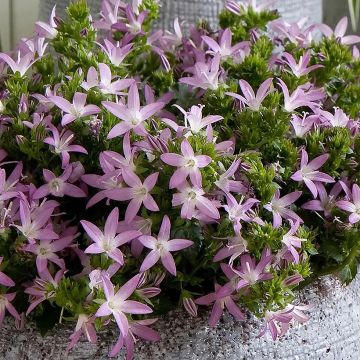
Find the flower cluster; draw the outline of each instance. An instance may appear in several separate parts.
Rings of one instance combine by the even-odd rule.
[[[220,29],[210,29],[205,22],[190,26],[188,37],[179,20],[174,19],[174,32],[151,29],[159,7],[155,0],[132,1],[128,6],[120,1],[104,0],[98,17],[92,18],[84,0],[71,4],[66,19],[57,18],[54,9],[49,23],[37,22],[33,38],[21,40],[13,54],[0,53],[0,326],[8,312],[21,327],[25,316],[37,321],[44,332],[60,319],[77,322],[67,349],[74,347],[82,335],[95,344],[97,331],[110,322],[116,322],[120,337],[109,355],[115,356],[125,347],[128,360],[133,356],[134,342],[139,338],[156,342],[160,335],[151,327],[160,315],[181,304],[190,316],[198,316],[199,306],[212,307],[209,324],[215,327],[224,310],[243,322],[250,312],[265,322],[260,336],[269,330],[274,339],[286,332],[292,324],[307,322],[309,305],[298,303],[293,290],[327,273],[339,273],[345,283],[355,277],[360,251],[360,176],[360,58],[358,49],[352,46],[360,41],[357,36],[345,36],[347,21],[343,18],[334,31],[323,25],[306,26],[304,20],[290,25],[268,8],[273,1],[258,6],[255,1],[228,1],[220,16]],[[314,32],[322,32],[323,36],[314,41]]]

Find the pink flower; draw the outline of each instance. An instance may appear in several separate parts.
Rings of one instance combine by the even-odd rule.
[[[329,158],[329,154],[324,154],[316,158],[309,162],[308,157],[307,151],[302,148],[300,169],[291,176],[291,180],[292,179],[299,182],[304,181],[305,184],[309,189],[314,197],[315,198],[317,197],[318,191],[316,184],[317,182],[330,183],[336,182],[331,176],[324,173],[317,171]]]
[[[49,240],[58,239],[59,237],[52,229],[50,226],[45,226],[48,222],[56,206],[50,203],[49,206],[45,205],[36,209],[31,212],[30,204],[24,199],[20,200],[20,201],[20,210],[19,210],[21,225],[14,225],[28,240],[29,242],[33,242],[36,240]]]
[[[35,25],[35,30],[37,34],[37,35],[46,37],[46,38],[50,39],[54,39],[57,35],[58,31],[57,30],[57,25],[54,19],[56,15],[55,13],[56,9],[56,5],[55,5],[52,10],[50,17],[50,24],[40,21],[36,22]]]
[[[74,331],[70,336],[70,340],[71,340],[67,348],[67,351],[71,350],[78,342],[80,339],[82,333],[85,335],[88,341],[94,344],[97,342],[97,338],[96,331],[94,325],[95,316],[93,316],[89,317],[88,315],[84,314],[79,314],[77,323]]]
[[[300,85],[290,96],[289,90],[285,82],[280,79],[278,79],[280,87],[282,88],[284,99],[284,109],[288,112],[292,112],[300,107],[318,107],[318,103],[316,101],[323,99],[325,95],[324,91],[321,89],[315,89],[305,92],[304,88]]]
[[[50,96],[49,99],[66,114],[63,116],[61,124],[64,126],[80,118],[100,113],[101,111],[99,107],[95,105],[86,105],[87,94],[76,92],[74,95],[72,103],[60,96]]]
[[[66,195],[69,196],[78,198],[79,197],[87,197],[84,191],[78,187],[74,185],[67,182],[71,176],[72,170],[72,166],[68,165],[65,169],[62,175],[58,177],[51,171],[46,169],[43,170],[43,174],[44,178],[47,183],[39,187],[33,195],[34,199],[40,199],[50,194],[56,197],[62,197]]]
[[[294,305],[290,304],[284,309],[273,311],[266,311],[264,319],[265,319],[265,326],[261,331],[258,336],[259,337],[263,336],[267,330],[269,330],[274,341],[275,340],[283,335],[287,332],[290,327],[290,324],[296,322],[300,323],[304,323],[308,321],[310,317],[303,313],[304,310],[308,310],[312,307],[305,305]]]
[[[120,334],[119,338],[117,342],[111,351],[109,355],[111,357],[116,357],[125,344],[126,350],[126,359],[129,360],[133,359],[134,353],[134,345],[137,340],[136,336],[145,340],[150,341],[160,341],[160,336],[158,332],[150,328],[149,325],[151,325],[157,321],[157,319],[146,319],[144,320],[133,320],[129,321],[129,331],[127,335]]]
[[[319,200],[311,200],[302,205],[302,208],[305,209],[315,211],[323,211],[326,218],[331,217],[331,212],[334,207],[335,209],[336,203],[336,199],[342,190],[340,182],[336,183],[328,194],[323,184],[318,182],[316,185],[318,192]]]
[[[126,314],[147,314],[152,312],[151,308],[148,306],[139,302],[131,300],[127,300],[135,290],[138,284],[141,275],[139,274],[128,280],[115,294],[114,286],[108,278],[104,277],[103,280],[103,289],[105,294],[106,300],[96,312],[95,316],[98,317],[113,315],[123,336],[127,336],[129,329],[129,322]]]
[[[113,199],[119,201],[126,201],[131,200],[128,206],[125,214],[125,218],[126,222],[130,222],[134,219],[138,212],[142,204],[143,204],[145,208],[151,211],[159,211],[159,208],[154,199],[150,193],[154,187],[157,181],[159,173],[157,172],[148,176],[142,183],[140,179],[133,171],[127,169],[123,169],[122,174],[124,181],[129,187],[125,188],[117,189],[109,192],[113,192]]]
[[[230,287],[222,287],[215,283],[215,292],[201,297],[195,300],[195,303],[201,305],[209,305],[214,304],[212,310],[209,321],[209,325],[212,327],[215,327],[219,320],[225,308],[233,315],[235,319],[242,321],[245,320],[244,315],[235,302],[236,297],[232,294],[234,290]]]
[[[338,22],[336,26],[334,32],[328,25],[324,24],[319,24],[318,27],[326,37],[329,37],[334,36],[334,38],[338,40],[341,44],[348,45],[352,45],[360,42],[360,36],[352,35],[345,36],[347,30],[348,24],[348,18],[345,16]]]
[[[347,127],[348,124],[350,120],[348,116],[344,113],[344,111],[338,108],[335,108],[335,110],[334,114],[330,114],[332,113],[326,111],[322,111],[320,112],[322,119],[325,123],[329,124],[333,127]]]
[[[46,269],[49,261],[53,262],[61,268],[65,270],[65,264],[64,260],[60,258],[56,253],[66,248],[73,242],[74,236],[70,235],[59,239],[54,241],[49,239],[43,240],[38,243],[24,245],[21,250],[25,251],[30,252],[36,255],[36,264],[38,272],[40,273]]]
[[[112,29],[121,31],[126,33],[130,33],[134,35],[143,34],[144,32],[142,28],[142,25],[148,14],[148,12],[146,11],[142,11],[139,15],[135,14],[131,4],[127,4],[125,9],[125,13],[127,22],[121,21],[116,23],[112,25]]]
[[[349,221],[352,225],[360,221],[360,187],[356,184],[354,184],[352,188],[352,194],[351,192],[352,200],[352,201],[345,200],[341,200],[336,202],[336,206],[342,210],[343,210],[350,213],[349,217]]]
[[[261,220],[253,216],[252,208],[255,204],[259,203],[259,200],[252,198],[247,199],[244,203],[244,197],[241,198],[239,203],[234,196],[229,193],[226,195],[227,203],[224,207],[225,210],[228,214],[229,219],[234,225],[235,233],[239,233],[241,228],[241,221],[247,222],[251,222],[253,221],[263,223]]]
[[[315,122],[319,117],[320,116],[316,115],[307,116],[307,113],[304,113],[302,118],[295,114],[292,114],[292,120],[290,121],[293,127],[295,134],[296,137],[303,138],[312,128]]]
[[[26,316],[37,306],[42,302],[48,299],[54,298],[56,294],[56,290],[60,282],[63,277],[65,271],[66,270],[62,269],[57,272],[54,277],[52,276],[47,268],[45,268],[34,281],[32,286],[27,287],[24,291],[25,293],[30,295],[29,299],[30,305],[26,312]]]
[[[185,123],[185,127],[190,129],[191,132],[195,134],[200,132],[203,128],[208,126],[223,119],[223,117],[218,115],[209,115],[203,118],[202,111],[205,105],[192,106],[189,112],[186,112],[184,109],[177,105],[173,105],[181,111],[184,116]]]
[[[212,219],[219,219],[220,217],[219,211],[213,202],[205,197],[205,193],[202,188],[196,187],[191,187],[185,180],[178,188],[179,192],[173,195],[172,204],[173,207],[177,206],[182,205],[181,212],[181,218],[189,220],[196,216],[196,210]]]
[[[292,74],[299,78],[302,76],[306,75],[312,71],[316,69],[321,68],[324,66],[322,65],[313,65],[309,67],[308,66],[311,59],[310,56],[310,51],[306,51],[304,55],[300,56],[300,59],[298,64],[291,54],[284,52],[283,56],[285,60],[284,61],[290,68]]]
[[[110,70],[109,66],[103,63],[98,64],[99,71],[99,75],[94,67],[90,67],[87,76],[87,80],[80,85],[87,91],[92,88],[97,87],[104,94],[125,95],[120,91],[129,87],[134,81],[133,79],[120,79],[113,81],[113,77]],[[100,74],[100,79],[98,78]]]
[[[7,287],[11,287],[15,286],[15,282],[8,276],[2,272],[0,270],[0,285],[6,286]],[[0,266],[2,262],[3,261],[3,257],[0,257]]]
[[[29,53],[21,57],[20,50],[17,55],[17,61],[15,61],[8,55],[4,53],[0,53],[0,60],[3,60],[11,69],[14,74],[19,73],[22,78],[25,74],[31,67],[35,62],[34,58],[32,53]]]
[[[14,299],[16,295],[16,293],[9,293],[7,294],[0,294],[0,327],[1,329],[4,319],[6,310],[16,319],[20,321],[21,320],[20,316],[13,305],[11,303]]]
[[[287,250],[290,251],[295,263],[299,263],[299,254],[297,250],[297,249],[301,249],[301,243],[307,239],[296,237],[298,236],[294,236],[298,230],[300,224],[298,220],[296,223],[290,221],[291,227],[289,231],[283,236],[282,241],[286,246]]]
[[[124,255],[118,247],[138,237],[141,233],[141,232],[133,230],[123,232],[117,235],[119,212],[118,208],[114,208],[109,215],[105,223],[104,232],[103,232],[95,225],[85,220],[80,221],[83,227],[88,235],[95,243],[86,248],[85,253],[96,254],[106,253],[111,258],[121,265],[124,265]]]
[[[230,29],[226,28],[221,34],[219,39],[219,43],[212,38],[208,36],[202,36],[202,40],[206,43],[211,50],[208,50],[207,53],[214,55],[218,52],[222,58],[227,58],[234,55],[242,49],[249,46],[249,41],[244,41],[232,46],[232,33]]]
[[[221,248],[215,255],[213,259],[214,262],[220,261],[230,257],[229,264],[232,264],[234,260],[240,256],[242,254],[247,251],[247,241],[242,237],[240,233],[239,233],[234,236],[229,238],[228,240],[228,244]]]
[[[220,173],[219,179],[214,182],[215,185],[220,189],[226,193],[226,194],[232,192],[240,194],[245,194],[247,191],[247,187],[242,184],[242,182],[234,179],[234,176],[240,165],[241,161],[239,158],[232,163],[228,169],[221,174]],[[220,162],[219,166],[223,166]]]
[[[126,57],[132,50],[133,44],[131,43],[121,47],[119,41],[114,44],[110,41],[108,39],[104,39],[104,46],[100,44],[99,45],[103,50],[104,52],[108,57],[111,63],[112,64],[117,67],[121,65]]]
[[[292,204],[301,196],[302,192],[300,191],[296,191],[288,194],[280,198],[280,191],[277,189],[274,196],[270,202],[263,207],[272,212],[273,216],[273,225],[276,229],[282,225],[282,219],[289,219],[302,222],[301,218],[293,211],[287,208]]]
[[[231,269],[241,278],[237,281],[236,289],[238,290],[246,286],[251,286],[259,282],[268,280],[273,277],[271,273],[266,271],[266,269],[272,261],[272,255],[266,248],[262,254],[260,261],[256,265],[256,259],[250,257],[250,254],[246,254],[242,255],[240,259],[241,263],[240,267]]]
[[[120,136],[131,130],[132,130],[139,135],[146,135],[147,132],[144,126],[144,121],[152,116],[161,109],[165,105],[161,102],[157,102],[141,107],[138,89],[135,81],[130,87],[127,100],[127,105],[106,101],[102,102],[102,105],[111,113],[123,121],[113,127],[108,135],[108,139],[111,139],[115,137]]]
[[[44,143],[45,143],[54,147],[54,151],[56,154],[60,154],[62,161],[62,169],[66,168],[69,163],[70,159],[69,152],[76,152],[86,154],[88,154],[87,150],[83,147],[79,145],[71,145],[75,137],[74,133],[68,130],[63,129],[60,134],[56,127],[52,126],[49,128],[52,133],[52,137],[48,137],[44,139]]]
[[[176,276],[176,267],[174,259],[171,254],[171,252],[181,250],[190,246],[194,243],[189,240],[181,239],[177,239],[169,240],[170,236],[171,224],[168,216],[166,214],[163,218],[160,230],[157,238],[151,237],[153,236],[143,235],[139,237],[140,242],[146,247],[152,250],[145,258],[141,266],[140,270],[141,272],[145,271],[149,269],[160,260],[165,268],[173,275]]]
[[[193,73],[193,77],[184,77],[179,79],[179,82],[187,84],[196,88],[198,87],[204,90],[210,89],[215,91],[219,86],[219,78],[221,73],[220,70],[220,55],[221,54],[217,53],[212,60],[206,63],[204,62],[199,62],[195,63],[194,67],[188,70]]]
[[[256,96],[250,84],[245,80],[239,80],[240,87],[244,96],[231,92],[227,92],[226,95],[232,96],[248,106],[251,110],[255,111],[259,111],[260,107],[266,96],[274,90],[271,87],[273,79],[269,78],[262,83],[259,88],[256,94]]]
[[[169,187],[170,189],[175,188],[185,181],[189,175],[191,181],[194,186],[201,187],[202,183],[202,178],[201,173],[199,169],[205,167],[210,164],[212,160],[211,157],[204,155],[195,155],[193,150],[190,144],[187,139],[184,139],[181,144],[181,149],[182,155],[174,153],[168,153],[162,154],[160,158],[164,162],[169,165],[179,167],[173,174],[170,180]]]

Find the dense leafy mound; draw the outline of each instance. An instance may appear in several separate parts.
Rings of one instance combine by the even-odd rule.
[[[274,339],[284,334],[292,323],[307,321],[307,305],[297,304],[293,290],[324,274],[337,273],[348,283],[356,274],[359,252],[360,190],[359,186],[360,154],[359,117],[360,105],[360,62],[357,48],[350,49],[360,38],[346,35],[347,20],[343,18],[334,31],[324,25],[305,26],[304,20],[292,25],[278,18],[278,13],[248,1],[229,1],[220,15],[221,30],[214,31],[204,22],[189,27],[189,36],[185,35],[178,20],[174,21],[174,33],[150,30],[159,8],[154,0],[134,1],[129,6],[113,0],[104,0],[99,18],[92,19],[84,1],[69,5],[67,19],[61,19],[52,14],[50,24],[36,23],[35,37],[21,41],[13,55],[0,53],[0,323],[7,310],[16,320],[17,326],[22,326],[25,316],[35,320],[43,333],[61,319],[77,322],[69,347],[73,347],[83,332],[91,342],[96,342],[96,331],[114,319],[119,327],[119,339],[111,353],[115,356],[125,344],[131,358],[134,339],[156,340],[160,335],[150,327],[158,317],[181,303],[191,316],[197,316],[198,305],[213,305],[209,323],[215,327],[223,311],[229,311],[237,320],[245,320],[247,312],[264,319],[264,333],[269,329]]]

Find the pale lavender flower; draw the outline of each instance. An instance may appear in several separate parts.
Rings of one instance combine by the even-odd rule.
[[[360,42],[360,36],[352,35],[345,36],[348,25],[348,18],[345,16],[338,22],[334,30],[334,32],[328,25],[324,24],[319,24],[318,27],[323,34],[327,37],[331,37],[334,36],[334,38],[338,40],[341,44],[348,45],[352,45]]]
[[[46,267],[33,282],[33,284],[25,289],[24,292],[29,295],[29,299],[30,305],[26,312],[26,316],[33,310],[42,302],[46,300],[54,298],[56,294],[56,290],[60,282],[63,277],[65,270],[61,269],[56,273],[54,278]]]
[[[123,169],[122,171],[123,181],[130,187],[112,190],[113,194],[113,199],[119,201],[126,201],[131,200],[127,207],[125,215],[125,220],[129,223],[134,219],[138,212],[142,204],[143,204],[145,208],[151,211],[159,211],[159,208],[154,199],[150,193],[154,187],[157,181],[159,173],[157,172],[150,175],[142,182],[138,176],[132,171],[128,169]]]
[[[104,52],[108,57],[111,63],[112,64],[117,67],[121,65],[127,56],[132,50],[133,44],[131,43],[121,47],[119,42],[116,42],[115,44],[107,39],[104,39],[104,46],[100,44],[99,45],[103,50]]]
[[[324,91],[320,89],[316,89],[310,90],[307,93],[302,86],[297,87],[297,89],[290,95],[288,88],[284,81],[278,79],[281,88],[284,96],[284,109],[288,112],[292,112],[300,107],[311,107],[309,108],[316,107],[320,106],[315,102],[322,99],[323,99],[325,95]]]
[[[39,58],[43,57],[48,46],[48,43],[45,43],[45,37],[36,37],[32,39],[27,39],[25,38],[20,40],[18,47],[22,53],[24,55],[30,53],[32,54],[34,59],[35,57],[36,53]]]
[[[99,71],[99,75],[94,66],[90,68],[87,75],[87,80],[80,85],[87,91],[92,88],[96,87],[104,94],[122,95],[126,94],[121,91],[129,87],[134,81],[133,79],[120,79],[112,81],[113,78],[109,66],[103,63],[99,63],[98,65]]]
[[[199,169],[203,168],[210,164],[212,160],[211,157],[204,155],[195,155],[193,149],[187,139],[184,139],[181,144],[181,151],[182,155],[174,153],[166,153],[161,155],[161,160],[167,164],[178,168],[173,174],[170,179],[169,188],[172,189],[177,187],[186,180],[189,175],[191,181],[194,186],[198,187],[202,187],[202,178],[201,173]]]
[[[296,114],[292,114],[292,120],[290,121],[293,127],[296,137],[300,138],[304,138],[307,133],[311,130],[314,125],[314,124],[319,117],[318,115],[313,115],[307,116],[307,112],[306,114],[305,111],[302,118]]]
[[[336,206],[342,210],[343,210],[350,213],[349,218],[349,220],[350,224],[354,224],[360,221],[360,187],[356,184],[354,184],[352,188],[351,197],[351,201],[345,200],[340,200],[336,202]]]
[[[234,260],[244,253],[245,252],[247,252],[247,245],[248,247],[247,241],[242,237],[243,236],[239,233],[234,236],[229,238],[228,240],[228,244],[221,248],[215,255],[213,259],[214,262],[220,261],[230,257],[229,264],[232,264]]]
[[[144,121],[153,116],[157,112],[165,106],[162,102],[157,102],[141,107],[138,88],[135,82],[130,87],[127,99],[127,105],[106,101],[101,104],[111,113],[123,121],[113,127],[108,135],[108,139],[120,136],[131,130],[132,130],[139,135],[146,135],[147,132],[144,126]]]
[[[66,113],[63,117],[61,122],[62,126],[64,126],[80,118],[100,113],[101,111],[99,107],[95,105],[86,105],[87,94],[76,92],[74,95],[72,103],[60,96],[50,96],[49,99],[59,108]]]
[[[104,175],[88,174],[83,175],[81,178],[83,182],[93,187],[101,190],[94,195],[94,196],[90,198],[86,206],[88,209],[104,199],[113,200],[114,191],[122,187],[123,183],[123,179],[121,175],[121,170],[115,170],[113,171],[107,171]]]
[[[134,35],[144,34],[144,30],[142,29],[142,25],[148,14],[148,11],[142,11],[140,14],[136,15],[131,5],[132,4],[128,4],[125,9],[126,21],[123,21],[117,22],[111,26],[112,29],[117,30]]]
[[[302,149],[301,155],[301,159],[300,170],[296,171],[290,178],[299,182],[303,181],[308,188],[311,192],[315,199],[318,194],[316,183],[320,182],[325,183],[332,183],[336,181],[330,176],[317,170],[323,166],[328,159],[330,154],[324,154],[314,159],[309,162],[308,158],[308,154],[305,149]]]
[[[209,325],[212,327],[215,327],[219,320],[225,308],[226,308],[233,317],[237,320],[241,321],[245,320],[244,314],[240,309],[234,300],[236,300],[236,296],[232,294],[234,290],[230,287],[222,287],[215,283],[215,292],[201,297],[195,300],[195,303],[201,305],[209,305],[214,304],[212,310],[209,321]]]
[[[239,80],[239,84],[243,94],[243,96],[232,92],[227,92],[226,94],[235,98],[241,101],[242,103],[247,105],[251,110],[255,111],[259,111],[261,105],[267,95],[273,91],[271,87],[273,79],[269,78],[262,83],[259,88],[255,96],[254,91],[249,83],[245,80]]]
[[[283,55],[284,59],[284,62],[289,66],[291,70],[291,74],[295,75],[298,79],[299,78],[310,73],[310,72],[323,67],[323,65],[313,65],[308,67],[309,63],[311,59],[310,54],[310,50],[306,51],[304,55],[300,56],[299,62],[297,63],[294,57],[290,54],[285,52]]]
[[[167,30],[165,30],[165,34],[162,38],[162,40],[166,42],[166,45],[174,46],[176,47],[181,45],[183,41],[183,33],[180,25],[179,19],[176,17],[174,20],[174,34]]]
[[[90,238],[94,243],[86,248],[85,253],[96,254],[106,253],[111,258],[121,265],[124,265],[124,258],[123,254],[119,248],[123,244],[127,243],[141,235],[141,232],[133,230],[123,232],[117,235],[117,231],[119,219],[119,212],[118,208],[114,208],[109,215],[105,223],[104,231],[103,232],[95,225],[85,220],[80,221],[81,224]]]
[[[282,243],[285,244],[286,248],[291,254],[296,264],[299,263],[299,254],[297,249],[301,249],[301,246],[302,242],[306,241],[306,239],[295,236],[296,232],[297,232],[300,225],[300,221],[296,221],[295,223],[290,220],[291,229],[284,235],[282,239]]]
[[[206,62],[196,62],[194,66],[190,69],[188,69],[193,75],[193,77],[184,77],[179,79],[179,82],[182,83],[187,84],[195,88],[200,88],[204,90],[210,89],[215,91],[219,86],[219,78],[221,73],[220,68],[220,55],[218,52],[211,61]]]
[[[160,341],[160,336],[158,332],[150,328],[149,325],[151,325],[157,321],[156,317],[155,319],[135,320],[129,320],[129,330],[127,335],[125,336],[121,333],[117,342],[109,354],[110,357],[116,357],[125,344],[126,350],[126,359],[129,360],[133,359],[134,353],[134,345],[137,340],[136,336],[143,339],[147,341]]]
[[[103,288],[106,300],[97,311],[95,315],[97,317],[101,317],[113,315],[123,336],[127,335],[129,331],[129,322],[126,314],[147,314],[152,312],[150,307],[137,301],[129,300],[128,299],[135,290],[139,282],[140,275],[136,275],[128,281],[115,293],[114,286],[108,278],[104,277],[103,280]]]
[[[305,17],[294,23],[290,23],[282,19],[278,19],[273,21],[268,24],[268,28],[273,31],[279,35],[281,39],[287,39],[291,42],[302,47],[305,47],[309,45],[313,39],[312,33],[318,25],[311,25],[305,28],[305,25],[308,19]]]
[[[190,246],[194,243],[190,240],[180,239],[175,239],[169,240],[170,236],[171,224],[168,216],[166,214],[163,218],[161,226],[157,238],[153,237],[154,236],[143,235],[139,237],[139,241],[147,248],[151,249],[151,251],[145,258],[141,266],[140,271],[142,272],[148,270],[160,260],[165,268],[173,275],[176,276],[176,267],[174,259],[170,252],[181,250]]]
[[[88,154],[87,150],[83,147],[79,145],[71,145],[75,137],[74,133],[69,130],[63,129],[60,134],[56,127],[52,126],[51,125],[50,130],[52,133],[52,137],[48,137],[44,139],[44,143],[50,145],[54,148],[54,152],[60,155],[62,160],[62,169],[66,168],[69,164],[70,158],[69,152],[76,152],[84,154]]]
[[[236,159],[230,166],[226,171],[222,163],[218,163],[219,167],[225,171],[220,174],[218,179],[214,183],[217,187],[226,193],[232,192],[240,194],[245,194],[248,190],[246,186],[242,184],[242,182],[234,179],[235,174],[239,168],[241,163],[241,159]]]
[[[0,271],[0,285],[8,287],[12,287],[15,286],[15,282],[8,276],[4,273]],[[3,257],[0,257],[0,266],[2,262],[3,261]]]
[[[39,187],[35,192],[33,196],[34,199],[40,199],[49,195],[50,194],[57,197],[69,196],[78,198],[79,197],[86,197],[85,192],[80,188],[74,185],[67,182],[71,176],[72,170],[72,166],[68,165],[64,170],[63,175],[57,176],[49,170],[43,168],[43,177],[47,183]]]
[[[57,35],[58,33],[57,29],[57,25],[54,19],[56,15],[55,13],[56,11],[56,5],[55,5],[52,10],[50,17],[50,22],[49,24],[41,21],[36,22],[35,25],[35,31],[37,35],[50,39],[54,39]]]
[[[183,108],[178,105],[173,105],[179,109],[184,116],[185,128],[188,128],[191,132],[195,134],[200,132],[204,127],[208,127],[210,125],[223,119],[223,117],[218,115],[210,115],[203,117],[202,111],[205,106],[199,104],[198,106],[194,105],[190,108],[190,111],[186,112]],[[178,129],[174,129],[175,131]]]
[[[15,61],[8,55],[4,53],[0,53],[0,60],[4,61],[11,69],[14,74],[19,73],[22,78],[26,73],[36,61],[34,58],[32,53],[29,53],[23,56],[21,56],[20,50],[17,55],[17,61]]]
[[[9,293],[7,294],[0,294],[0,328],[2,327],[5,315],[6,310],[16,319],[20,321],[21,320],[20,316],[13,305],[10,303],[15,299],[16,293]]]
[[[240,257],[241,265],[237,268],[231,268],[240,278],[237,282],[236,286],[237,290],[247,286],[251,286],[259,282],[268,280],[272,278],[273,276],[267,269],[272,261],[272,256],[269,250],[265,249],[262,254],[260,261],[257,264],[255,258],[251,258],[250,254],[245,254]]]
[[[305,209],[315,211],[320,211],[324,212],[324,216],[328,218],[331,216],[331,211],[335,208],[336,204],[336,199],[342,190],[341,182],[336,183],[328,194],[323,184],[318,182],[316,185],[318,192],[319,200],[311,200],[302,205],[302,208]]]
[[[101,2],[101,8],[100,15],[101,19],[97,21],[95,21],[93,25],[95,29],[98,29],[111,30],[112,25],[116,23],[118,21],[119,15],[120,6],[124,4],[121,0],[114,1],[105,0]]]
[[[208,36],[202,36],[203,41],[206,43],[211,50],[206,51],[210,54],[214,56],[215,54],[219,53],[222,59],[229,58],[227,57],[235,56],[237,52],[249,46],[249,41],[244,41],[232,46],[232,33],[230,29],[226,28],[221,34],[219,38],[219,43],[212,38]]]
[[[64,260],[59,257],[56,253],[66,248],[73,242],[74,236],[70,235],[71,236],[66,236],[57,240],[43,239],[39,243],[29,244],[24,245],[22,248],[23,251],[30,252],[36,255],[36,263],[37,269],[39,273],[43,272],[47,267],[49,261],[57,265],[62,269],[65,269],[65,264]]]
[[[335,108],[335,110],[334,114],[331,113],[327,111],[322,111],[320,112],[321,116],[322,121],[323,120],[325,124],[329,124],[333,127],[347,127],[350,121],[349,117],[345,114],[343,110],[339,108]]]
[[[95,316],[89,316],[85,314],[79,314],[76,326],[74,331],[70,336],[70,342],[67,347],[67,351],[71,350],[79,341],[82,333],[86,336],[87,340],[94,345],[97,341],[97,337],[95,328],[94,324]]]
[[[252,207],[260,201],[253,198],[246,199],[244,203],[244,197],[241,198],[239,203],[234,196],[229,193],[226,195],[227,200],[227,204],[223,206],[225,210],[228,214],[229,220],[233,223],[234,227],[235,233],[239,233],[242,226],[240,221],[249,222],[255,221],[258,222],[260,221],[255,218],[251,212]],[[260,223],[264,223],[261,220]]]
[[[20,202],[19,210],[21,225],[14,225],[28,240],[31,243],[37,240],[49,240],[58,239],[59,237],[52,229],[50,226],[46,226],[54,210],[55,205],[51,204],[48,206],[43,206],[38,208],[31,212],[31,209],[29,204],[25,199],[21,199]]]
[[[119,222],[117,231],[120,233],[121,232],[131,230],[135,230],[140,231],[142,235],[151,235],[151,232],[152,222],[151,218],[146,218],[146,219],[139,216],[135,216],[135,218],[129,223],[128,224],[125,220]],[[142,252],[144,247],[138,238],[131,241],[131,252],[133,256],[138,257],[139,257]]]
[[[220,217],[219,211],[213,202],[205,197],[205,193],[204,190],[198,187],[192,187],[185,180],[178,188],[179,192],[173,195],[172,204],[173,208],[177,206],[182,205],[181,212],[181,218],[191,220],[196,214],[196,210],[212,219],[219,219]]]
[[[269,204],[264,205],[264,208],[269,211],[273,213],[273,225],[276,229],[282,225],[282,219],[285,219],[302,222],[301,218],[292,210],[287,208],[292,204],[298,200],[302,193],[301,191],[292,192],[280,198],[280,192],[278,188]]]
[[[302,312],[311,309],[311,306],[307,305],[296,305],[290,304],[283,309],[275,311],[271,311],[267,310],[264,317],[265,321],[265,325],[257,337],[263,336],[267,330],[269,330],[274,341],[279,337],[283,336],[287,332],[290,327],[290,324],[298,322],[299,323],[304,323],[309,320],[309,316]]]

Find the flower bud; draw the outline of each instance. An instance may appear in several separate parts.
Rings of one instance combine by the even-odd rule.
[[[195,304],[193,299],[191,298],[184,298],[182,299],[183,305],[185,309],[189,314],[189,315],[193,317],[197,317],[197,312],[198,308],[196,304]]]
[[[157,296],[161,291],[161,289],[156,287],[147,287],[149,288],[137,289],[136,292],[140,297],[145,298],[151,298]]]

